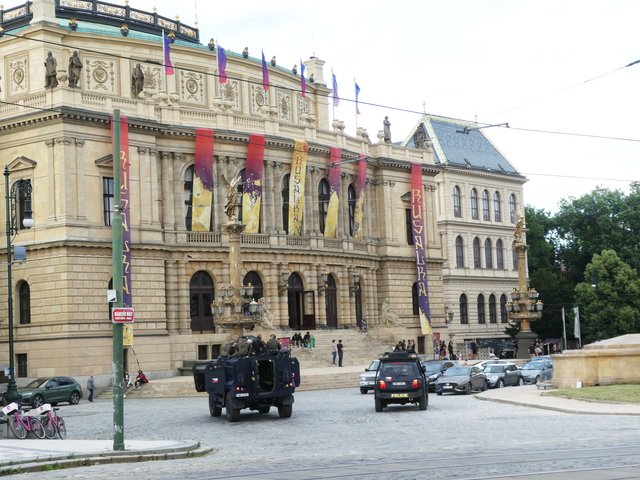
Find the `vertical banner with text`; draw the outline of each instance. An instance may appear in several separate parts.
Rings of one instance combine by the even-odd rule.
[[[361,154],[358,163],[358,173],[356,191],[356,204],[354,216],[354,239],[360,242],[363,238],[363,219],[365,199],[366,174],[367,170],[367,163],[365,155]]]
[[[120,121],[121,148],[120,157],[120,174],[121,208],[123,232],[123,307],[133,307],[132,301],[131,282],[132,269],[131,268],[131,246],[130,201],[131,197],[130,190],[130,164],[128,134],[128,118],[121,114]]]
[[[422,179],[422,168],[420,164],[413,162],[411,170],[411,228],[415,250],[416,275],[420,324],[423,335],[427,335],[432,333],[431,323],[427,271],[426,236],[424,203]]]
[[[329,184],[330,188],[330,198],[326,217],[324,233],[324,238],[336,238],[339,206],[341,163],[340,165],[342,153],[340,148],[331,147],[329,160],[330,168]]]
[[[194,173],[192,193],[192,231],[210,231],[211,227],[211,218],[214,177],[213,171],[214,161],[214,132],[212,129],[200,128],[196,128],[195,156]]]
[[[308,147],[307,143],[303,141],[296,141],[294,149],[291,167],[289,190],[289,218],[288,222],[289,228],[289,234],[293,236],[300,236],[302,231],[304,208],[304,196]]]
[[[242,218],[246,233],[259,233],[263,170],[264,166],[264,159],[265,137],[261,135],[250,134],[243,186],[242,212],[243,216]]]

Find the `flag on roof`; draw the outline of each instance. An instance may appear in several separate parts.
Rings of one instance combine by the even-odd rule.
[[[227,74],[226,70],[227,60],[227,56],[224,49],[218,44],[217,49],[218,78],[219,84],[223,84],[227,82]]]
[[[301,68],[301,93],[303,98],[306,98],[306,85],[305,70],[306,68],[302,60],[300,60]]]
[[[269,86],[269,75],[267,65],[264,54],[263,50],[262,53],[262,64],[263,82],[263,86],[264,90],[268,90]]]
[[[336,107],[339,105],[339,100],[338,89],[337,80],[335,74],[334,75],[332,71],[333,85],[333,106]]]
[[[164,29],[162,32],[163,42],[164,63],[165,69],[165,75],[174,75],[174,70],[171,62],[170,55],[170,51],[171,39],[165,35]]]
[[[355,88],[355,98],[356,114],[360,114],[359,108],[358,107],[358,100],[359,98],[360,88],[354,78]]]

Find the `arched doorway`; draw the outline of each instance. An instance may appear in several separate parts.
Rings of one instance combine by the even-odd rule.
[[[302,279],[298,273],[292,273],[289,278],[288,283],[288,300],[289,326],[295,330],[310,330],[315,329],[315,291],[304,291],[304,287]]]
[[[337,309],[337,289],[335,281],[333,275],[329,274],[327,277],[327,285],[325,291],[325,306],[326,318],[327,326],[333,328],[337,328],[338,324]]]
[[[215,298],[213,281],[208,273],[203,271],[198,271],[192,277],[190,281],[190,307],[191,331],[215,331],[211,308],[211,304]]]
[[[363,318],[362,299],[362,293],[361,283],[358,275],[354,280],[354,299],[355,309],[356,323],[358,327],[361,327]]]

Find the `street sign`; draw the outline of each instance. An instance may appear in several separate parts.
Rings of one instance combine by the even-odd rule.
[[[134,323],[134,308],[130,307],[119,307],[112,310],[112,323],[118,323],[129,324]]]

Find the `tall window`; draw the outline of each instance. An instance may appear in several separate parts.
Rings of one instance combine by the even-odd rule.
[[[417,282],[414,282],[412,286],[412,311],[413,315],[419,315],[419,300],[417,286]]]
[[[111,226],[112,222],[112,216],[114,212],[114,179],[107,177],[103,177],[103,204],[104,226]]]
[[[467,324],[469,323],[468,318],[468,305],[467,296],[464,294],[462,294],[459,299],[459,305],[461,324]]]
[[[504,267],[504,257],[503,244],[502,240],[498,239],[496,242],[495,248],[496,256],[496,268],[500,270],[505,268]]]
[[[193,190],[193,185],[194,165],[188,167],[185,171],[183,182],[183,195],[185,207],[185,227],[187,231],[191,231],[192,227],[192,212]]]
[[[485,312],[485,300],[483,295],[479,294],[477,298],[477,309],[478,323],[480,324],[484,324],[486,323]]]
[[[515,194],[511,194],[509,200],[510,221],[512,224],[516,224],[517,220],[517,205],[516,198]]]
[[[497,309],[496,298],[494,294],[491,294],[489,298],[489,305],[490,323],[497,323]]]
[[[503,293],[500,298],[500,311],[501,323],[508,323],[507,306],[507,296]]]
[[[23,378],[28,376],[28,358],[26,353],[16,353],[17,367],[17,377]]]
[[[518,257],[517,252],[515,248],[515,240],[512,244],[512,256],[513,270],[518,270]]]
[[[191,277],[190,284],[190,307],[191,331],[209,331],[214,330],[213,318],[211,309],[211,305],[215,297],[213,281],[207,272],[202,271],[198,271]]]
[[[494,221],[497,222],[501,222],[501,198],[499,192],[496,191],[494,194]]]
[[[290,174],[287,174],[283,177],[281,189],[282,195],[282,206],[283,230],[288,233],[289,209],[289,190]]]
[[[461,268],[465,267],[464,262],[464,249],[463,240],[461,236],[457,236],[455,242],[456,263],[456,267]]]
[[[30,312],[30,289],[29,284],[25,281],[20,281],[18,285],[19,303],[19,324],[27,324],[31,323]]]
[[[22,230],[28,228],[24,226],[25,214],[27,210],[27,202],[28,196],[26,192],[22,189],[18,190],[17,207],[17,224],[16,226],[18,230]],[[30,185],[32,180],[22,180]]]
[[[348,197],[348,206],[349,228],[349,236],[353,237],[355,230],[355,223],[356,199],[356,191],[354,185],[350,184],[347,191]]]
[[[471,205],[471,213],[472,219],[478,219],[478,196],[477,191],[474,187],[471,191],[471,197],[470,195]]]
[[[330,198],[330,188],[329,184],[326,179],[321,179],[318,188],[318,207],[319,213],[320,231],[324,234]]]
[[[484,245],[485,251],[485,268],[490,269],[493,267],[492,254],[492,245],[491,241],[488,237],[485,241]]]
[[[481,251],[480,242],[479,238],[475,237],[473,241],[473,256],[474,268],[478,269],[481,268]]]
[[[489,196],[489,192],[486,190],[484,190],[482,196],[483,219],[485,221],[490,221],[490,213]]]
[[[455,186],[453,190],[453,200],[454,216],[459,218],[462,217],[461,202],[461,192],[459,187]]]
[[[412,220],[412,213],[411,208],[406,208],[405,211],[405,220],[407,240],[407,244],[410,245],[414,245],[413,229]]]

